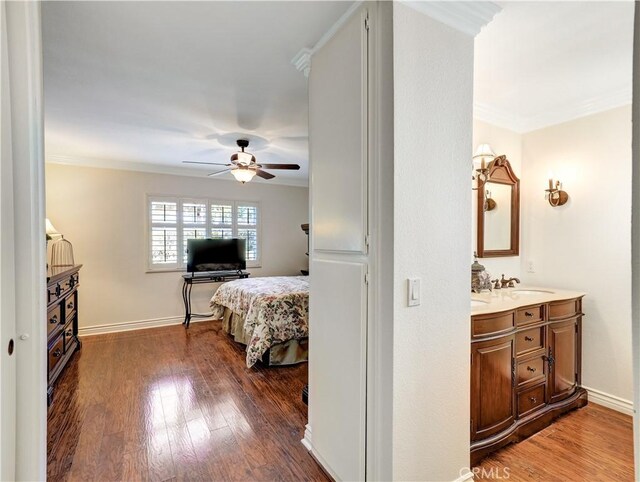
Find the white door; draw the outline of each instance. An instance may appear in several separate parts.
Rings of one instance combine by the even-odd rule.
[[[0,101],[0,197],[0,480],[15,480],[16,399],[16,355],[9,352],[9,343],[15,348],[15,309],[13,243],[13,193],[10,110],[9,95],[6,5],[4,1],[0,5]]]
[[[366,280],[369,264],[367,241],[369,220],[368,177],[368,13],[366,4],[355,12],[333,37],[313,55],[309,80],[310,186],[311,216],[309,401],[309,429],[305,438],[314,454],[336,480],[364,480],[366,476],[365,462],[366,452],[367,312],[368,290]]]

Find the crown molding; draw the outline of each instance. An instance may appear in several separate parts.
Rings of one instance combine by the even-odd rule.
[[[118,161],[69,156],[53,155],[46,155],[45,163],[84,167],[129,171],[157,174],[202,178],[209,179],[204,171],[199,171],[192,168],[148,163],[132,161]],[[275,179],[267,181],[255,178],[250,182],[268,185],[279,185],[297,187],[308,187],[308,179],[289,179],[281,177],[276,177]],[[229,182],[238,183],[232,178],[216,178],[211,180],[217,182]]]
[[[566,122],[626,105],[630,105],[632,101],[632,87],[627,87],[616,90],[575,103],[562,105],[553,110],[549,110],[533,116],[519,116],[500,109],[494,108],[486,104],[475,102],[473,113],[475,119],[519,133],[525,133]]]
[[[527,132],[562,123],[580,118],[626,105],[630,105],[632,101],[632,89],[630,85],[629,87],[610,92],[590,98],[578,103],[562,105],[556,109],[544,112],[540,114],[523,119],[522,126],[522,132]]]
[[[502,7],[495,3],[487,1],[443,1],[413,0],[405,0],[401,2],[417,11],[427,15],[434,19],[468,35],[473,36],[477,35],[483,27],[489,23],[493,18],[497,14],[502,10]]]
[[[522,120],[520,117],[493,107],[487,104],[476,102],[474,102],[473,109],[473,118],[487,123],[499,127],[519,133],[523,132],[524,125]]]
[[[358,9],[362,4],[364,0],[356,0],[351,5],[326,32],[321,37],[312,48],[303,47],[291,60],[291,64],[294,65],[297,70],[303,72],[306,78],[309,76],[311,65],[311,59],[312,55],[328,42],[340,29],[347,21]]]

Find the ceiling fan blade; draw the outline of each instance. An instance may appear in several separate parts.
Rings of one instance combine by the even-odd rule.
[[[182,161],[182,163],[190,164],[194,164],[213,165],[228,166],[231,164],[225,163],[206,162],[196,161]]]
[[[298,164],[260,164],[261,167],[269,169],[298,170],[301,168]]]
[[[225,169],[217,172],[208,174],[208,177],[214,177],[231,171],[231,168],[227,169]]]
[[[274,175],[260,169],[256,169],[256,175],[264,179],[271,179],[275,177]]]

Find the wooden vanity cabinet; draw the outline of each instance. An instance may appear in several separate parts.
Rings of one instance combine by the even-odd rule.
[[[485,456],[510,443],[520,441],[547,426],[556,418],[570,410],[587,405],[587,392],[580,387],[581,351],[581,298],[521,307],[511,311],[471,316],[471,404],[470,436],[471,440],[471,462],[474,466]],[[509,320],[514,321],[509,329]]]
[[[472,353],[471,392],[477,395],[471,399],[471,420],[472,440],[478,440],[488,437],[505,429],[512,425],[515,419],[515,402],[513,394],[515,383],[514,363],[515,347],[515,339],[513,335],[472,344]]]

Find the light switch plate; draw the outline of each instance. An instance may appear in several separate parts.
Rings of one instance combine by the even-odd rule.
[[[420,278],[409,278],[407,284],[408,290],[407,288],[408,298],[408,306],[416,306],[420,305],[421,301],[421,287]]]

